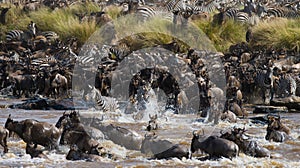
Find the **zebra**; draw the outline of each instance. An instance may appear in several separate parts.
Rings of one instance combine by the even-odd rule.
[[[55,41],[59,39],[59,36],[56,32],[52,31],[45,31],[40,33],[37,35],[44,36],[46,38],[47,42],[51,42],[50,43]]]
[[[95,86],[90,86],[89,84],[90,89],[91,89],[90,93],[89,93],[85,96],[86,100],[90,100],[95,101],[96,105],[96,109],[98,110],[102,110],[104,112],[120,112],[119,107],[118,101],[114,98],[110,97],[102,96],[100,92]]]
[[[145,21],[151,18],[159,16],[163,16],[161,17],[168,20],[172,20],[173,18],[173,14],[164,7],[160,6],[159,7],[153,6],[144,5],[142,6],[138,6],[136,11],[137,15],[140,20]]]
[[[267,12],[267,16],[272,17],[277,17],[292,18],[299,18],[300,16],[300,12],[298,11],[293,10],[283,7],[271,7],[273,8],[268,8]]]
[[[255,88],[259,91],[260,91],[260,95],[262,95],[263,101],[265,104],[269,104],[273,97],[272,98],[273,86],[273,68],[271,67],[266,68],[268,69],[258,69],[255,74],[255,81],[254,79],[255,84]]]
[[[36,25],[35,23],[31,21],[28,25],[27,28],[28,30],[27,31],[17,30],[12,30],[6,33],[6,41],[9,42],[16,41],[27,42],[32,39],[36,36]]]
[[[127,56],[131,53],[131,49],[129,47],[126,43],[121,43],[117,45],[115,45],[110,47],[109,50],[108,57],[113,60],[121,61]]]
[[[205,4],[200,5],[202,6],[197,5],[197,3],[193,3],[195,4],[193,8],[194,9],[194,13],[201,13],[199,12],[206,13],[211,13],[215,11],[215,10],[219,10],[221,8],[220,4],[221,3],[216,1],[218,0],[214,0],[212,1],[205,5]]]
[[[297,86],[296,81],[291,75],[287,74],[283,74],[281,75],[280,75],[279,79],[274,82],[274,91],[277,96],[281,98],[286,97],[292,96],[296,94],[296,92]]]

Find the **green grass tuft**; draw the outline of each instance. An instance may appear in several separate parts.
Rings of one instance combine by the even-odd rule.
[[[294,19],[288,19],[278,18],[269,22],[265,22],[259,24],[253,28],[253,40],[251,41],[251,45],[254,46],[259,46],[264,47],[268,49],[273,49],[277,50],[284,49],[291,50],[295,51],[299,53],[300,49],[300,29],[299,22],[300,24],[300,19],[292,20]]]

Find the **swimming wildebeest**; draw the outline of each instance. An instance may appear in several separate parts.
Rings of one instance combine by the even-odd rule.
[[[2,152],[7,153],[8,151],[7,142],[7,138],[9,134],[9,131],[5,128],[2,126],[0,126],[0,143],[1,145],[4,149],[4,151]]]
[[[237,119],[236,114],[229,110],[227,110],[221,114],[221,120],[225,120],[226,121],[227,120],[229,122],[237,122]]]
[[[281,120],[280,116],[275,116],[269,115],[267,116],[268,120],[268,127],[269,129],[273,129],[277,131],[281,131],[286,133],[288,136],[290,133],[290,128],[289,128],[281,122]]]
[[[265,137],[266,140],[272,141],[272,140],[276,142],[282,142],[286,140],[291,139],[290,135],[289,137],[290,131],[290,129],[280,121],[280,116],[276,116],[268,115],[267,118],[268,118],[268,122],[267,133]]]
[[[36,120],[31,119],[27,119],[20,121],[15,121],[12,119],[10,114],[5,124],[5,128],[12,132],[14,132],[25,142],[29,144],[35,144],[35,148],[37,145],[41,145],[50,149],[57,149],[58,147],[58,141],[61,135],[62,129],[57,128],[53,125],[49,123],[45,122],[40,122]]]
[[[174,144],[171,142],[167,140],[164,140],[156,139],[157,137],[154,133],[152,134],[146,134],[145,137],[142,142],[141,148],[141,152],[147,154],[152,154],[154,159],[167,159],[176,157],[177,158],[181,159],[184,157],[188,158],[189,153],[188,152],[183,150],[178,144]]]
[[[193,153],[199,149],[202,151],[203,151],[208,154],[210,158],[217,157],[226,157],[232,159],[232,157],[235,157],[239,155],[239,149],[238,145],[231,141],[226,139],[221,138],[217,136],[210,136],[207,138],[201,141],[200,138],[204,137],[204,131],[203,134],[201,136],[195,133],[195,130],[193,133],[193,136],[191,144],[191,152]]]
[[[80,123],[80,120],[78,115],[76,111],[74,111],[69,114],[63,112],[63,116],[59,118],[58,122],[56,123],[56,127],[57,127],[61,126],[61,122],[65,122],[62,133],[61,140],[60,144],[66,144],[73,145],[75,144],[81,151],[86,152],[90,154],[99,154],[98,150],[97,149],[99,144],[96,140],[92,139],[84,129],[84,125]]]
[[[95,161],[102,161],[102,158],[105,157],[111,158],[114,156],[103,149],[105,148],[100,148],[100,153],[99,155],[93,154],[89,154],[85,153],[79,149],[78,149],[77,145],[74,144],[70,146],[70,149],[66,157],[67,160],[74,160],[72,161],[78,160]]]
[[[284,132],[282,131],[278,131],[272,128],[267,128],[267,133],[265,137],[266,140],[277,142],[283,142],[287,140],[292,139],[291,137]]]
[[[37,157],[40,158],[49,159],[43,152],[43,151],[36,148],[30,144],[27,143],[26,146],[26,154],[28,154],[32,157],[31,158]]]
[[[266,157],[270,156],[270,152],[265,148],[258,145],[256,141],[252,140],[248,140],[250,139],[244,134],[246,130],[245,129],[238,128],[234,128],[231,132],[221,133],[221,138],[227,139],[236,143],[239,147],[240,151],[244,152],[247,156],[248,155],[255,157]]]

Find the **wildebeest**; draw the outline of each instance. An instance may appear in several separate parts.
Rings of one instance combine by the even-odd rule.
[[[7,138],[9,134],[9,131],[5,128],[2,126],[0,126],[0,143],[1,145],[4,149],[4,153],[7,153],[8,151],[7,142]]]
[[[193,135],[193,136],[191,144],[191,152],[193,153],[199,149],[202,151],[203,151],[208,154],[210,158],[215,157],[226,157],[232,159],[230,158],[235,157],[239,155],[239,149],[238,145],[231,141],[226,139],[221,138],[217,136],[210,136],[204,140],[202,142],[200,139],[200,135],[197,135],[194,130]]]
[[[244,152],[247,156],[248,155],[255,157],[266,157],[270,156],[270,155],[269,151],[265,148],[258,145],[257,142],[253,140],[249,140],[249,138],[244,135],[244,134],[246,130],[244,129],[238,128],[234,128],[231,132],[221,133],[222,135],[219,137],[235,142],[239,147],[240,151]]]
[[[230,122],[236,122],[237,121],[237,117],[236,116],[232,111],[228,110],[224,112],[221,114],[221,120],[225,120],[226,122],[226,120]]]
[[[274,130],[276,129],[271,128],[267,128],[267,133],[265,137],[266,140],[277,142],[283,142],[289,139],[291,139],[290,135],[289,137],[285,132]]]
[[[29,144],[35,144],[35,146],[40,145],[44,146],[50,149],[57,149],[58,147],[58,141],[61,135],[62,130],[61,128],[59,129],[57,128],[53,125],[49,123],[45,122],[40,122],[36,120],[31,119],[27,119],[20,121],[15,121],[12,119],[10,114],[5,124],[5,128],[12,132],[14,132],[25,142]]]
[[[183,150],[178,144],[174,144],[171,142],[167,140],[165,140],[155,139],[158,137],[154,135],[156,134],[146,134],[145,137],[142,142],[141,148],[141,152],[147,154],[152,154],[154,159],[167,159],[176,157],[177,158],[182,159],[183,157],[188,158],[189,154],[188,152]]]
[[[35,86],[35,75],[30,75],[26,74],[28,75],[14,75],[10,76],[10,80],[12,83],[14,87],[13,88],[13,95],[16,96],[20,97],[24,94],[26,97],[31,96],[29,95],[33,93]]]
[[[51,82],[52,91],[53,93],[55,98],[57,98],[57,96],[67,96],[68,86],[68,81],[66,77],[58,73],[56,73],[52,81]]]
[[[63,116],[59,118],[58,122],[56,123],[56,127],[60,127],[62,122],[65,122],[62,133],[61,140],[60,144],[66,144],[73,145],[75,144],[81,151],[86,152],[90,154],[99,154],[98,150],[97,149],[99,145],[99,144],[96,140],[92,139],[84,129],[84,125],[80,123],[80,120],[78,115],[76,111],[74,111],[69,114],[63,112]]]
[[[36,148],[30,144],[27,143],[26,146],[26,154],[28,154],[32,157],[31,158],[37,157],[40,158],[49,159],[43,152],[43,151]]]
[[[268,120],[268,128],[266,129],[273,129],[277,131],[281,131],[286,133],[288,136],[290,133],[290,128],[289,128],[281,122],[280,116],[275,116],[269,115],[267,116]]]
[[[103,156],[107,155],[110,159],[112,156],[112,155],[105,152],[101,153],[101,156],[93,154],[89,154],[85,153],[80,150],[79,149],[75,144],[74,144],[70,146],[70,149],[66,157],[67,160],[71,160],[73,161],[78,160],[95,161],[102,161],[102,156]]]
[[[149,119],[148,125],[146,129],[148,130],[146,131],[157,130],[158,126],[156,119],[157,121],[157,114],[156,114],[153,116],[152,117],[149,113],[149,115],[150,121]]]

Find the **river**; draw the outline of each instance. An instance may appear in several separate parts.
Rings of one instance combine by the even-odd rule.
[[[159,114],[158,118],[159,128],[156,133],[160,139],[166,139],[172,142],[179,144],[188,150],[191,142],[193,130],[199,130],[203,128],[206,135],[219,135],[221,130],[230,130],[233,126],[246,128],[248,134],[260,144],[270,150],[271,154],[271,158],[255,158],[242,153],[237,157],[232,159],[222,158],[218,160],[203,160],[197,159],[204,155],[199,151],[194,153],[192,159],[149,160],[151,156],[147,156],[139,151],[128,150],[107,140],[103,140],[100,142],[114,154],[118,155],[117,161],[105,158],[100,162],[70,161],[65,159],[68,148],[67,146],[60,146],[60,151],[43,151],[50,159],[45,159],[37,158],[31,159],[29,154],[25,154],[25,143],[17,137],[10,137],[8,140],[9,153],[3,154],[3,148],[0,148],[0,167],[66,167],[71,168],[80,167],[294,167],[300,167],[300,140],[298,137],[300,133],[300,113],[281,113],[283,123],[290,127],[292,131],[291,136],[295,139],[283,143],[269,142],[264,139],[267,125],[254,124],[248,119],[239,119],[237,123],[230,123],[221,121],[217,126],[210,123],[205,123],[197,121],[197,114],[174,114],[166,112]],[[55,124],[64,111],[52,110],[32,110],[12,109],[2,108],[0,111],[0,124],[3,126],[9,114],[11,114],[13,119],[20,120],[31,118]],[[151,106],[145,113],[141,120],[135,122],[131,116],[123,114],[119,117],[115,119],[106,119],[104,121],[133,130],[142,136],[146,133],[145,129],[148,119],[148,114],[154,114],[155,109]],[[97,116],[99,112],[92,110],[80,110],[81,115],[90,114]],[[10,100],[0,100],[0,105],[15,103],[21,100]],[[249,117],[265,114],[254,114],[250,113]]]

